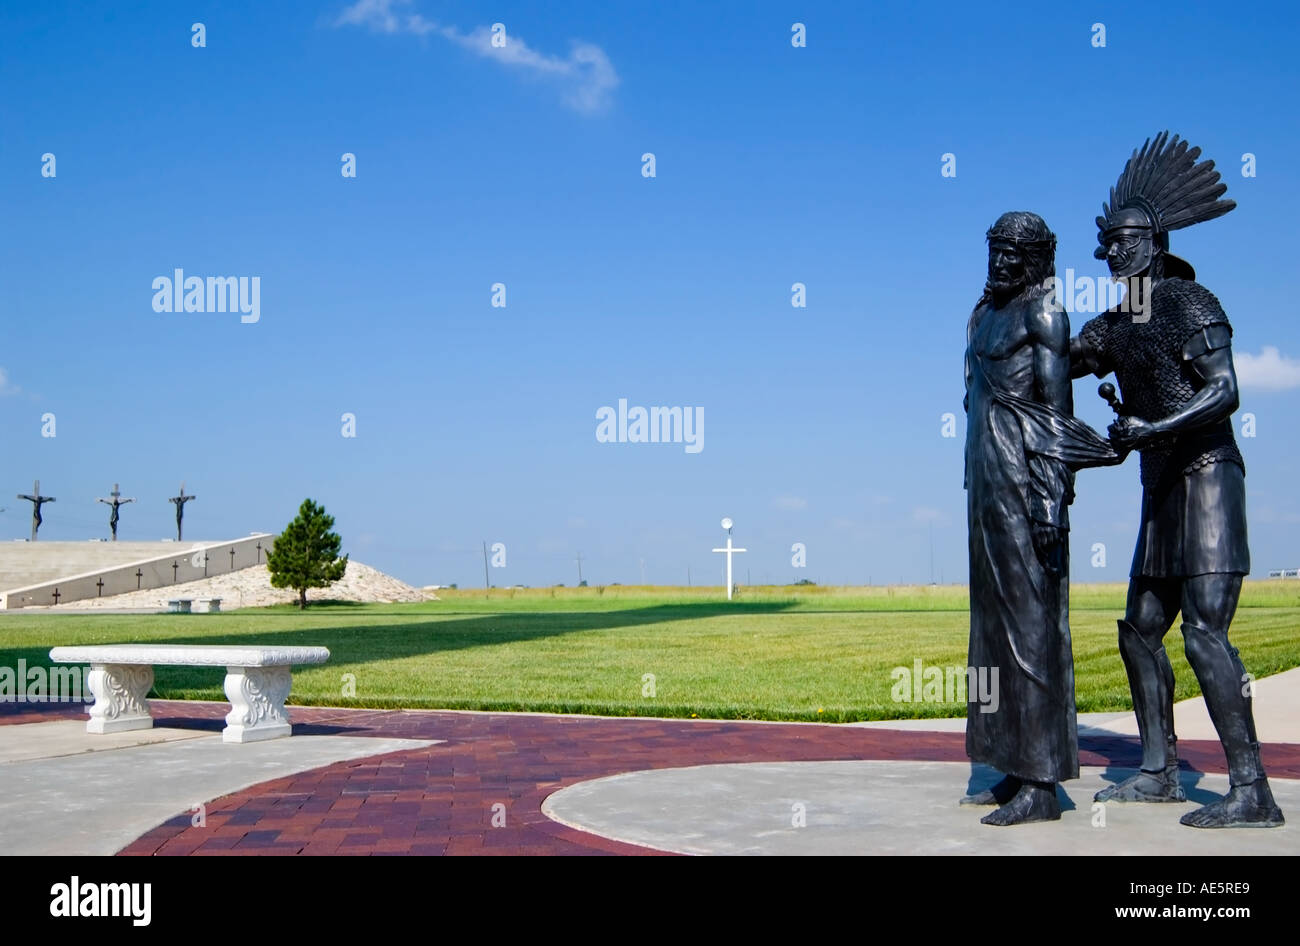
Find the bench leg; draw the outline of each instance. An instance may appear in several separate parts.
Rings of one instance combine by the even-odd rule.
[[[89,711],[88,734],[102,734],[152,728],[153,723],[146,697],[154,682],[153,666],[144,665],[126,665],[92,664],[87,680],[87,686],[96,699]]]
[[[227,726],[223,731],[223,742],[244,743],[291,735],[291,728],[285,706],[291,687],[291,669],[287,667],[264,667],[260,668],[228,667],[224,687],[226,695],[232,705],[232,710],[226,717]]]

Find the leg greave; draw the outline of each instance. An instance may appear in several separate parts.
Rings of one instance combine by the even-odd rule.
[[[1123,620],[1119,620],[1119,647],[1129,680],[1143,751],[1142,769],[1151,772],[1162,772],[1178,765],[1172,709],[1174,684],[1173,671],[1163,644],[1157,643],[1153,649],[1135,625]]]
[[[1182,629],[1188,661],[1196,674],[1210,716],[1224,749],[1232,786],[1247,785],[1265,776],[1259,755],[1259,747],[1253,719],[1252,699],[1249,695],[1249,681],[1236,649],[1229,644],[1226,629],[1214,629],[1184,622]]]

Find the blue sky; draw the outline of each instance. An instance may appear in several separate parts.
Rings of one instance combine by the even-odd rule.
[[[1291,4],[362,3],[6,4],[0,12],[0,540],[27,536],[30,504],[11,498],[37,479],[59,502],[46,507],[42,539],[80,539],[107,534],[107,508],[93,503],[116,481],[138,504],[124,508],[120,537],[145,540],[168,536],[182,478],[198,498],[186,510],[187,538],[279,531],[309,495],[334,515],[351,556],[415,583],[482,584],[481,541],[505,543],[492,583],[720,583],[723,514],[736,520],[737,580],[962,581],[967,574],[962,486],[964,328],[986,269],[984,230],[1006,209],[1033,209],[1059,234],[1058,269],[1096,277],[1094,217],[1132,149],[1166,127],[1205,149],[1223,171],[1237,211],[1172,237],[1224,304],[1244,385],[1239,424],[1255,572],[1299,565],[1296,459],[1300,332],[1291,278],[1298,218],[1296,12]],[[1083,471],[1072,513],[1075,581],[1125,579],[1141,494],[1136,459],[1115,470]],[[152,280],[180,269],[197,276],[258,276],[261,310],[255,324],[229,312],[154,312]],[[596,411],[625,397],[631,405],[703,409],[703,446],[597,442]],[[1075,383],[1076,413],[1100,430],[1111,420],[1091,377]],[[807,308],[791,307],[791,284],[806,284]],[[957,437],[941,436],[941,415],[958,414]],[[807,546],[807,568],[791,567],[791,545]],[[790,45],[792,23],[806,24],[807,47]],[[505,25],[506,47],[488,45],[492,24]],[[941,177],[941,155],[956,155],[956,177]],[[355,179],[341,175],[342,154],[357,156]],[[1241,414],[1255,415],[1255,437],[1241,437]],[[1255,154],[1256,177],[1242,177],[1242,154]],[[493,283],[504,283],[507,305],[492,307]],[[1104,543],[1106,567],[1092,567],[1093,543]],[[642,176],[642,154],[655,154],[655,178]],[[342,436],[342,414],[355,414],[355,438]],[[192,23],[205,25],[205,47],[192,46]],[[56,158],[54,178],[42,175],[43,154]]]

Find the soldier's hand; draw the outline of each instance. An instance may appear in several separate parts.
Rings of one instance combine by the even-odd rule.
[[[1112,423],[1108,430],[1111,442],[1118,448],[1126,450],[1138,449],[1149,443],[1158,436],[1158,431],[1152,424],[1140,418],[1132,416],[1123,416]]]

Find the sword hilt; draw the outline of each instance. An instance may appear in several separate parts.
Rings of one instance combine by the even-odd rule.
[[[1127,410],[1118,398],[1115,386],[1109,382],[1103,382],[1098,389],[1098,395],[1106,401],[1118,415],[1123,416],[1127,414]]]

